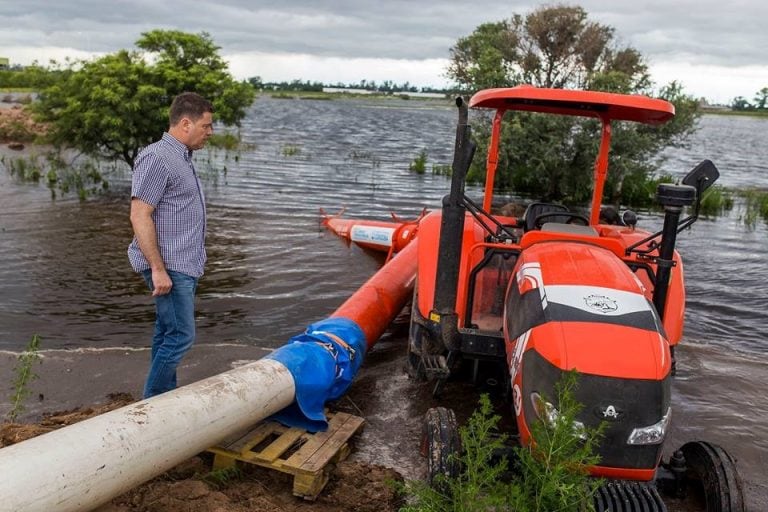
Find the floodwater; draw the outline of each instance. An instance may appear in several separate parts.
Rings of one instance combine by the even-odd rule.
[[[242,138],[251,147],[226,157],[204,149],[197,153],[197,168],[204,178],[209,213],[209,261],[198,295],[198,345],[253,348],[255,352],[280,346],[291,336],[332,312],[380,266],[381,258],[349,245],[319,227],[320,208],[334,214],[346,207],[346,216],[385,219],[393,212],[405,218],[417,216],[422,208],[435,209],[450,187],[447,178],[430,174],[431,165],[451,163],[456,114],[451,102],[388,100],[282,100],[260,97],[242,125]],[[41,337],[43,350],[142,348],[149,343],[153,307],[141,279],[132,273],[125,253],[132,234],[128,220],[129,173],[113,175],[109,194],[82,202],[70,196],[53,200],[44,185],[17,183],[0,168],[0,352],[19,353],[35,333]],[[768,346],[768,286],[768,230],[762,221],[751,231],[740,220],[740,205],[724,218],[700,221],[677,238],[685,263],[688,304],[684,339],[678,354],[679,370],[675,386],[672,448],[689,439],[702,438],[724,445],[735,454],[747,479],[757,483],[768,464],[768,405],[763,388],[768,379],[768,367],[763,358]],[[768,187],[768,120],[741,117],[705,116],[689,147],[666,151],[665,170],[679,176],[706,157],[720,167],[722,185]],[[417,176],[407,167],[422,148],[428,151],[428,173]],[[658,215],[641,214],[640,227],[654,228],[662,223]]]

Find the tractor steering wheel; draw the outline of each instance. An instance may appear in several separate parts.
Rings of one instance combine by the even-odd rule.
[[[546,219],[556,217],[568,217],[565,223],[568,224],[574,224],[586,226],[590,225],[589,219],[578,213],[557,211],[558,212],[549,212],[543,213],[535,217],[534,224],[535,229],[540,230]]]

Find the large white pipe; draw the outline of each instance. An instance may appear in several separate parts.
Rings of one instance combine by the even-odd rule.
[[[256,362],[23,442],[0,450],[0,510],[12,512],[36,511],[47,512],[62,512],[91,510],[216,444],[228,436],[245,429],[290,405],[294,401],[295,383],[289,370],[277,360],[262,359]]]

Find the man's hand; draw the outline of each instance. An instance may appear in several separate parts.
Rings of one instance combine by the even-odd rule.
[[[167,294],[171,291],[172,286],[172,282],[169,275],[165,269],[159,270],[152,270],[152,279],[153,289],[152,296],[159,296]]]

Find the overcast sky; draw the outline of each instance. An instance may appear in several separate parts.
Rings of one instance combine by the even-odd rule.
[[[434,86],[448,85],[445,73],[450,46],[484,22],[498,21],[554,2],[528,2],[428,0],[281,0],[224,0],[214,1],[176,0],[55,0],[0,0],[0,56],[11,58],[11,63],[28,64],[35,60],[45,64],[49,59],[82,58],[132,47],[142,32],[160,28],[209,33],[230,65],[230,70],[237,79],[260,75],[266,82],[299,79],[326,82],[358,82],[362,79]],[[768,3],[764,0],[719,1],[657,0],[583,0],[577,4],[585,8],[593,20],[615,27],[619,43],[636,47],[647,59],[654,79],[659,85],[679,79],[688,93],[728,104],[736,95],[752,99],[758,90],[768,85]]]

